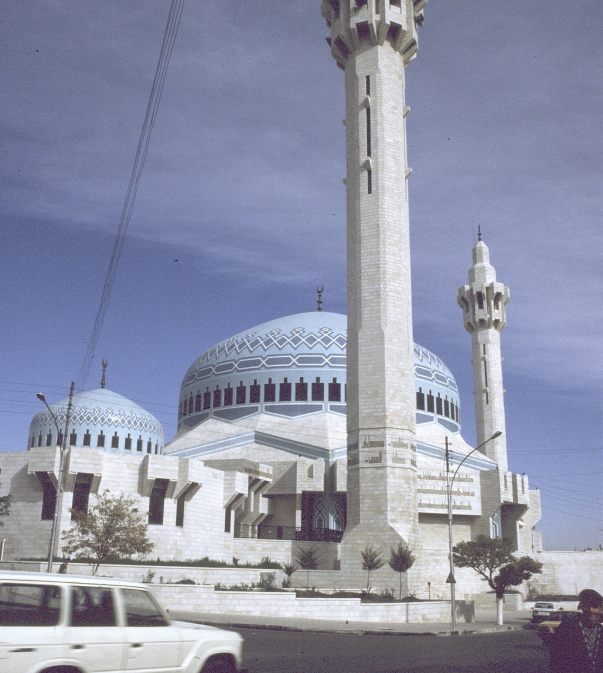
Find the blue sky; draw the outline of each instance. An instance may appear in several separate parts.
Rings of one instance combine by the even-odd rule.
[[[466,282],[478,224],[499,277],[512,290],[502,337],[510,469],[526,473],[542,493],[544,543],[549,550],[603,545],[601,346],[602,157],[601,4],[596,0],[571,4],[557,0],[453,3],[431,0],[421,29],[419,56],[407,69],[411,228],[415,340],[441,356],[454,373],[461,390],[464,438],[475,441],[469,335],[463,329],[455,291]],[[86,388],[98,387],[102,357],[109,359],[108,387],[134,400],[159,417],[169,438],[175,433],[178,393],[183,374],[196,357],[214,343],[270,319],[315,308],[315,287],[322,283],[326,310],[345,312],[344,83],[324,41],[328,34],[317,2],[189,0],[184,10],[113,294]],[[0,267],[2,290],[0,450],[25,449],[30,418],[41,408],[34,394],[41,389],[52,403],[64,397],[84,358],[110,257],[154,74],[170,3],[166,0],[82,3],[71,0],[4,0],[0,25],[2,49],[0,167],[2,183]]]

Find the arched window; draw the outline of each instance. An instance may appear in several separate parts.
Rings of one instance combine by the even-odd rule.
[[[337,383],[337,379],[335,377],[328,387],[328,392],[329,402],[341,402],[341,384]]]
[[[291,401],[291,384],[285,376],[284,382],[281,383],[279,387],[279,401]]]
[[[417,410],[421,410],[424,411],[425,409],[425,394],[423,393],[421,388],[418,389],[420,390],[416,392],[416,406]]]
[[[311,390],[312,401],[324,401],[324,383],[320,383],[320,378],[317,377],[316,382],[312,383]]]
[[[295,386],[295,401],[307,401],[308,395],[308,384],[304,382],[303,377],[299,381]]]
[[[254,380],[254,384],[250,386],[250,394],[249,403],[256,404],[260,402],[261,392],[261,386],[257,384],[257,380]]]
[[[269,378],[268,383],[264,385],[264,402],[276,402],[276,384],[273,383],[271,378]]]

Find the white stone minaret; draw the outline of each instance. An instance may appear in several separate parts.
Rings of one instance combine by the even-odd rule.
[[[507,471],[507,457],[505,427],[504,393],[502,375],[502,362],[500,340],[500,333],[506,324],[505,307],[509,300],[509,288],[496,281],[496,271],[490,263],[488,248],[478,235],[478,240],[473,249],[473,265],[468,271],[469,283],[458,290],[457,299],[463,311],[464,327],[471,333],[476,417],[477,444],[484,442],[497,431],[502,431],[502,435],[486,444],[483,450],[486,455],[497,463],[501,471]]]
[[[322,13],[331,31],[331,53],[345,74],[346,110],[347,261],[348,267],[347,415],[348,445],[347,524],[342,546],[342,569],[360,566],[359,548],[368,545],[380,546],[385,552],[402,538],[413,545],[417,532],[415,420],[415,407],[408,199],[408,177],[405,117],[409,110],[405,104],[405,65],[417,55],[417,23],[422,21],[421,11],[427,0],[322,0]]]

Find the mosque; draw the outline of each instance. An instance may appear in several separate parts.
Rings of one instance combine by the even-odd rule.
[[[179,394],[178,433],[166,446],[161,423],[140,406],[105,387],[104,376],[101,387],[77,395],[71,412],[60,516],[60,530],[70,528],[71,509],[86,511],[95,494],[106,490],[135,496],[148,516],[154,558],[181,560],[207,557],[224,560],[258,561],[263,556],[288,563],[299,545],[321,548],[323,568],[341,571],[341,543],[347,524],[348,451],[346,444],[346,413],[348,390],[346,371],[347,317],[321,310],[274,319],[232,337],[203,352],[185,373]],[[439,589],[433,561],[442,563],[439,591],[445,596],[447,536],[446,444],[452,472],[473,449],[461,437],[461,399],[453,373],[437,355],[414,343],[414,377],[416,448],[410,459],[416,471],[416,497],[413,514],[419,526],[411,545],[418,559],[413,570],[413,585],[430,583],[435,596]],[[527,476],[507,472],[505,449],[487,450],[492,441],[465,459],[452,488],[454,540],[469,539],[480,533],[511,539],[516,550],[527,554],[541,549],[539,533],[534,527],[540,516],[539,492],[529,488]],[[4,559],[39,558],[46,556],[55,504],[59,462],[57,428],[49,410],[42,410],[31,421],[27,451],[1,453],[3,489],[13,494],[12,514],[4,520]],[[474,310],[494,311],[498,292],[498,312],[481,331],[498,333],[505,321],[504,308],[509,290],[492,279],[487,246],[480,240],[473,249],[475,263],[469,274],[478,282],[458,290],[466,326],[477,319]],[[68,399],[49,405],[60,429],[65,427]],[[358,574],[351,571],[339,584],[362,585],[365,576],[356,558]],[[488,415],[482,411],[477,421],[480,437],[490,432]],[[502,394],[500,379],[487,382],[491,400]],[[393,585],[385,568],[374,575],[387,586]],[[488,364],[495,380],[501,360]],[[480,379],[484,360],[477,357],[476,376]],[[374,445],[372,459],[376,465],[382,447]]]
[[[399,542],[408,544],[416,556],[406,590],[444,598],[448,592],[448,505],[450,492],[454,543],[481,535],[507,538],[520,554],[540,552],[542,543],[535,526],[540,518],[540,492],[529,488],[528,477],[508,471],[500,335],[505,325],[509,289],[497,281],[486,244],[480,238],[473,247],[468,282],[457,293],[464,326],[471,335],[478,451],[461,437],[461,399],[454,375],[438,356],[413,341],[411,300],[405,117],[409,110],[404,101],[405,67],[417,54],[417,27],[422,22],[425,0],[322,0],[321,9],[332,36],[327,41],[338,66],[345,72],[348,232],[348,316],[318,311],[282,317],[241,332],[203,352],[184,375],[179,398],[178,433],[166,446],[160,422],[145,410],[104,386],[77,395],[70,419],[59,516],[60,531],[69,528],[72,510],[86,511],[96,494],[105,490],[136,496],[147,515],[154,556],[166,560],[209,558],[258,562],[264,556],[290,563],[301,546],[317,549],[332,586],[355,588],[366,585],[360,553],[367,546],[387,552]],[[12,514],[4,521],[4,559],[46,556],[58,485],[60,429],[66,427],[67,399],[37,414],[31,422],[27,451],[0,454],[3,491],[13,494]],[[386,565],[371,576],[375,589],[397,586],[398,578]],[[482,592],[485,586],[473,572],[459,573],[465,591]]]

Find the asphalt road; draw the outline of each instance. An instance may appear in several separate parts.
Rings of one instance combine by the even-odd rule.
[[[453,637],[337,634],[249,629],[238,629],[245,640],[243,665],[252,673],[394,673],[399,671],[407,673],[548,673],[548,655],[534,631],[518,631]]]

